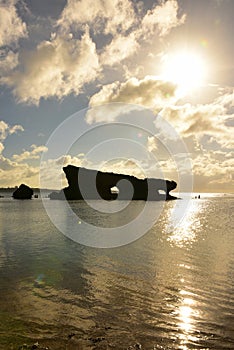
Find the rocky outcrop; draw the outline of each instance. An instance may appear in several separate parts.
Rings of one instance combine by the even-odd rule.
[[[24,184],[21,184],[13,193],[12,197],[15,199],[31,199],[33,195],[33,190],[31,188]]]
[[[50,199],[66,199],[71,200],[94,199],[98,199],[113,200],[117,198],[121,200],[150,200],[154,201],[159,200],[163,200],[176,199],[176,197],[170,195],[170,191],[176,188],[177,185],[175,181],[151,178],[140,179],[132,176],[122,174],[108,173],[69,165],[63,168],[68,182],[69,186],[58,192],[53,192],[49,195]],[[113,193],[111,189],[117,186],[118,192]]]

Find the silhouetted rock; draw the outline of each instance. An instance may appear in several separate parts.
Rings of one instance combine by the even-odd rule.
[[[31,188],[24,184],[21,184],[13,193],[13,195],[12,195],[14,199],[31,199],[33,195],[33,190]]]
[[[161,200],[178,199],[168,193],[172,190],[175,189],[177,185],[175,181],[171,181],[167,180],[150,178],[141,179],[128,175],[103,172],[69,165],[63,168],[68,182],[69,186],[58,192],[53,192],[49,195],[50,199],[66,199],[71,200],[94,199],[114,200],[118,197],[119,200],[153,200],[151,201]],[[119,193],[113,193],[110,189],[117,186]]]

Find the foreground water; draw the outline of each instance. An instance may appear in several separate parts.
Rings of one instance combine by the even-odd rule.
[[[40,199],[34,199],[30,201],[15,201],[7,197],[0,201],[0,349],[18,349],[24,343],[30,345],[38,341],[41,348],[47,347],[52,350],[103,349],[234,349],[234,231],[232,214],[234,201],[232,196],[204,196],[199,200],[194,199],[181,226],[167,231],[167,220],[175,202],[167,202],[157,222],[148,233],[135,242],[118,248],[108,249],[89,248],[76,243],[63,236],[50,221]],[[83,202],[74,202],[73,205],[78,211],[82,210]],[[51,201],[51,205],[56,206],[56,201]],[[159,203],[152,203],[156,208]]]

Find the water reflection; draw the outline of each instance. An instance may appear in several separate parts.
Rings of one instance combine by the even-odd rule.
[[[0,217],[3,231],[0,241],[0,250],[3,254],[0,266],[0,309],[1,337],[15,349],[24,343],[31,344],[36,339],[43,348],[72,350],[85,349],[129,349],[134,349],[136,344],[142,344],[142,349],[234,349],[233,326],[234,303],[233,294],[233,242],[234,237],[228,222],[229,214],[228,209],[230,203],[201,200],[193,201],[184,221],[172,231],[166,232],[165,227],[174,203],[167,202],[161,218],[148,234],[132,244],[113,249],[95,249],[81,246],[67,239],[54,228],[45,214],[39,201],[25,202],[13,202],[13,212],[5,202]],[[76,204],[82,211],[82,205]]]
[[[198,232],[202,229],[201,216],[205,206],[203,202],[194,200],[190,204],[182,220],[178,220],[177,216],[180,215],[178,208],[173,212],[174,208],[167,214],[170,219],[170,225],[167,226],[167,233],[170,233],[168,240],[172,245],[176,245],[180,247],[183,247],[187,245],[190,245],[197,240]]]
[[[179,334],[180,332],[179,338],[181,346],[181,349],[185,350],[189,349],[188,348],[186,344],[193,342],[193,343],[198,341],[198,339],[194,334],[197,328],[196,324],[196,320],[199,316],[199,311],[197,310],[198,306],[194,299],[188,296],[187,292],[185,290],[181,290],[180,293],[182,296],[181,300],[181,304],[179,306],[177,314],[178,322]]]

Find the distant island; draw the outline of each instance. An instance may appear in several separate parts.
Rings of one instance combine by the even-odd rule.
[[[138,177],[122,174],[105,172],[69,165],[62,168],[65,174],[68,182],[68,187],[65,188],[58,192],[55,191],[49,194],[49,199],[70,200],[97,199],[112,200],[118,199],[121,200],[148,200],[152,201],[165,200],[173,200],[178,198],[168,193],[177,187],[177,182],[162,179],[150,178],[139,179]],[[113,188],[117,188],[117,191],[113,191]],[[132,191],[128,188],[132,186]]]

